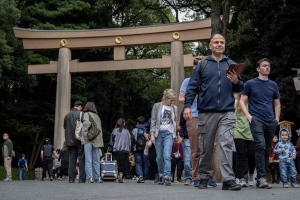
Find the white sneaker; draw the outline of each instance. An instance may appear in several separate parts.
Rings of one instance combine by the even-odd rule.
[[[240,181],[239,185],[240,183],[241,187],[247,187],[247,185],[244,178],[243,178],[238,181]]]
[[[240,184],[240,181],[237,177],[235,180],[236,184]]]
[[[249,174],[248,179],[248,185],[250,186],[254,186],[255,184],[254,178],[253,174]]]
[[[298,185],[295,183],[291,183],[291,187],[296,188],[298,188]]]
[[[284,184],[283,187],[284,188],[288,188],[289,187],[288,184]]]

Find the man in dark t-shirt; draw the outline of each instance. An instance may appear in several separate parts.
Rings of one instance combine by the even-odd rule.
[[[265,188],[269,189],[273,187],[267,183],[266,176],[266,172],[268,164],[269,154],[273,137],[277,128],[279,120],[281,107],[280,100],[280,96],[277,84],[273,81],[267,78],[270,72],[270,62],[267,58],[263,58],[257,62],[256,69],[259,75],[258,77],[250,80],[246,83],[240,99],[240,105],[250,124],[250,128],[255,142],[255,153],[257,176],[257,182],[256,187],[261,188]],[[249,112],[245,105],[245,104],[248,100],[248,104]],[[275,116],[273,110],[273,102],[274,104]]]
[[[42,146],[41,151],[42,166],[43,166],[42,178],[41,181],[44,181],[46,177],[46,170],[47,170],[49,174],[49,178],[51,182],[53,179],[53,172],[52,167],[53,169],[53,162],[52,157],[53,153],[58,159],[58,156],[54,148],[50,143],[50,139],[48,138],[45,139],[45,144]]]

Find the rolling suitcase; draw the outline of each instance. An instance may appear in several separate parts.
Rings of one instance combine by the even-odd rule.
[[[118,176],[118,169],[117,162],[116,160],[112,160],[112,156],[111,154],[108,158],[107,154],[105,154],[105,157],[101,159],[101,178],[104,180],[112,180],[116,181],[116,180]]]

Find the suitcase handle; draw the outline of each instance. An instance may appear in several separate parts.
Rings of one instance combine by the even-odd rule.
[[[109,161],[107,160],[108,157],[106,152],[105,157],[105,161]],[[111,160],[110,161],[112,161],[112,154],[110,154],[110,158]]]

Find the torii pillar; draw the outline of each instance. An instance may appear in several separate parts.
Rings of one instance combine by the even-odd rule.
[[[60,48],[59,51],[57,70],[57,84],[56,97],[55,120],[55,126],[54,139],[53,143],[55,149],[61,149],[65,140],[64,127],[64,118],[66,114],[70,111],[71,87],[70,61],[71,59],[71,50],[68,48]]]

